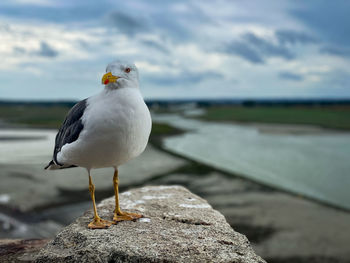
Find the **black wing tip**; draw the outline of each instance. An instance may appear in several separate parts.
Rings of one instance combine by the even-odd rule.
[[[66,165],[68,166],[64,165],[56,164],[52,159],[47,166],[43,168],[46,170],[54,170],[61,169],[72,168],[77,167],[79,166],[73,165]]]
[[[51,160],[48,165],[44,167],[45,170],[49,169],[50,166],[55,164],[53,160]]]
[[[63,164],[60,164],[57,159],[57,155],[61,150],[61,149],[65,144],[74,142],[78,139],[80,134],[84,127],[82,120],[83,115],[87,106],[87,99],[84,99],[73,106],[68,113],[56,136],[55,140],[55,144],[53,158],[54,165],[59,167],[55,167],[55,169],[62,169],[60,167],[69,168]]]

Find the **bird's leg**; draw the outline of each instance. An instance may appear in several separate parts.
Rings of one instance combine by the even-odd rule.
[[[92,179],[89,171],[89,189],[91,196],[93,204],[94,216],[94,217],[93,221],[87,226],[91,229],[96,229],[107,228],[113,224],[113,222],[105,220],[100,218],[97,212],[95,200],[95,187],[93,183],[92,184]]]
[[[119,201],[119,193],[118,186],[119,182],[118,175],[118,171],[119,170],[115,169],[113,180],[114,189],[115,193],[115,207],[113,221],[116,222],[125,221],[129,221],[137,219],[143,217],[142,215],[134,213],[124,212],[120,210]]]

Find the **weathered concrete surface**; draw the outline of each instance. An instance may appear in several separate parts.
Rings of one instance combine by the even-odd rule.
[[[262,263],[266,262],[255,254],[246,237],[234,231],[219,212],[215,210],[204,200],[180,186],[150,186],[126,192],[121,195],[121,207],[127,211],[143,213],[145,217],[135,222],[121,222],[108,229],[98,230],[89,230],[86,225],[92,220],[92,210],[88,211],[56,236],[46,247],[42,249],[36,258],[36,262],[235,262],[239,263],[250,262]],[[111,219],[114,206],[114,199],[110,198],[103,201],[98,207],[99,212],[102,218]]]

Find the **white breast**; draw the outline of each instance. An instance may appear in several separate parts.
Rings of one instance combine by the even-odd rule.
[[[151,116],[139,90],[135,88],[121,88],[123,89],[108,90],[106,89],[99,94],[88,99],[86,109],[82,119],[84,127],[77,141],[63,147],[58,156],[59,162],[73,164],[87,168],[116,167],[141,154],[144,150],[147,144],[151,129]]]

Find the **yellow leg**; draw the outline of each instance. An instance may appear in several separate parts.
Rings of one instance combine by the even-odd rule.
[[[118,175],[118,171],[119,170],[115,169],[113,180],[114,189],[115,193],[115,207],[113,221],[116,223],[122,221],[130,221],[135,220],[144,216],[134,213],[124,212],[120,210],[119,201],[119,193],[118,186],[119,182]]]
[[[87,226],[91,229],[96,229],[107,228],[113,224],[113,222],[105,220],[100,218],[97,212],[95,200],[95,187],[93,183],[92,184],[92,179],[89,171],[89,189],[91,196],[93,204],[94,216],[94,217],[93,221]]]

